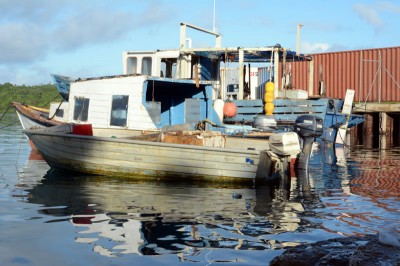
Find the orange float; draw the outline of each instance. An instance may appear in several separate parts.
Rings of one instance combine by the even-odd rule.
[[[237,106],[232,102],[226,102],[224,105],[223,109],[223,113],[226,117],[230,118],[235,116],[237,112]]]

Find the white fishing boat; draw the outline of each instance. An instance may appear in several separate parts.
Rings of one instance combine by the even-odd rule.
[[[271,151],[267,138],[253,137],[241,137],[227,136],[217,131],[176,131],[159,133],[129,130],[95,129],[88,131],[86,125],[82,131],[82,125],[72,125],[68,124],[44,129],[26,130],[24,131],[40,152],[49,165],[54,168],[92,174],[124,176],[162,178],[171,178],[183,180],[192,179],[219,181],[223,182],[228,181],[267,181],[276,178],[279,173],[288,169],[291,156],[296,156],[300,151],[300,144],[296,133],[292,132],[287,137],[298,144],[294,147],[291,142],[291,152],[286,150],[281,154]]]
[[[141,130],[158,129],[179,124],[194,124],[206,119],[217,125],[234,128],[238,126],[248,128],[252,126],[264,131],[279,128],[292,128],[297,117],[306,114],[313,114],[324,121],[322,138],[328,142],[343,141],[345,133],[337,137],[338,128],[341,132],[362,122],[364,117],[351,114],[353,97],[346,97],[346,101],[328,98],[306,99],[308,95],[301,95],[302,90],[290,91],[279,87],[283,82],[271,82],[282,74],[286,78],[290,78],[290,73],[285,73],[284,63],[301,60],[311,60],[308,56],[299,55],[279,45],[260,47],[221,47],[221,34],[181,22],[180,48],[175,50],[131,51],[123,52],[123,75],[106,77],[84,78],[75,79],[59,75],[51,75],[65,102],[51,104],[48,115],[41,115],[41,120],[49,126],[60,123],[91,124],[95,128],[117,128]],[[187,27],[217,36],[215,47],[193,48],[187,44]],[[236,111],[232,113],[223,113],[226,104],[235,104]],[[21,123],[31,120],[28,113],[19,113]],[[267,83],[272,86],[271,99],[265,99]],[[271,113],[267,114],[266,101],[273,106]],[[302,99],[287,98],[291,94]],[[29,128],[30,124],[22,126]]]
[[[193,49],[185,47],[185,31],[188,24],[181,24],[181,46],[179,50],[144,52],[132,52],[124,54],[124,74],[115,76],[73,79],[62,76],[54,76],[57,85],[67,101],[62,104],[53,104],[50,108],[50,117],[56,117],[65,123],[64,126],[24,131],[51,167],[86,173],[97,174],[160,177],[190,178],[212,180],[267,181],[276,177],[276,173],[287,173],[300,151],[300,143],[298,134],[302,135],[302,127],[294,132],[275,132],[275,127],[265,127],[265,120],[261,119],[261,124],[228,122],[225,118],[231,118],[237,115],[237,107],[220,99],[221,88],[220,79],[221,61],[238,62],[241,70],[245,60],[260,62],[265,60],[278,64],[282,56],[298,57],[280,46],[257,48],[220,48],[220,35],[190,25],[190,27],[216,35],[216,48]],[[320,135],[322,127],[321,119],[306,119],[314,127],[306,134],[308,138]],[[256,109],[264,119],[263,109],[247,106],[246,109],[251,117]],[[239,98],[243,97],[243,87],[239,86]],[[273,99],[273,92],[272,99],[266,100],[265,110]],[[269,88],[275,89],[274,83],[268,81]],[[90,125],[91,130],[82,132],[86,125]],[[152,131],[155,135],[144,134]]]

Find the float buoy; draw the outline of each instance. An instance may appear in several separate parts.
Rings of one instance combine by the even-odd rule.
[[[224,105],[223,109],[223,113],[226,117],[230,118],[235,116],[237,112],[237,106],[232,102],[226,102]]]
[[[216,99],[214,102],[214,109],[216,112],[221,123],[222,121],[223,123],[224,110],[223,112],[224,104],[225,104],[224,100],[220,99]]]
[[[264,106],[264,110],[267,116],[269,116],[273,115],[274,107],[273,100],[274,102],[274,92],[275,86],[274,88],[274,83],[269,81],[265,85],[265,91],[264,100],[265,104]]]

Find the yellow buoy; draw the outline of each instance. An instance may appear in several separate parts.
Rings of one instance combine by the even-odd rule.
[[[265,101],[264,110],[267,116],[268,115],[272,115],[274,110],[274,103],[273,105],[274,97],[274,92],[275,88],[274,83],[269,81],[269,82],[266,83],[265,88],[264,103]]]
[[[266,94],[265,92],[264,101],[267,103],[273,103],[274,97],[274,93],[268,92]]]
[[[265,91],[268,92],[274,92],[275,88],[274,83],[269,81],[269,82],[266,83],[265,87]]]

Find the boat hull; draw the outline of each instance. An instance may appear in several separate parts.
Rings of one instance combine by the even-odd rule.
[[[91,136],[84,136],[71,134],[47,132],[43,130],[26,130],[25,132],[51,167],[71,171],[93,174],[122,176],[185,179],[196,179],[216,181],[267,181],[275,177],[272,172],[276,164],[277,160],[270,151],[220,148],[137,140],[122,138],[115,138]]]

